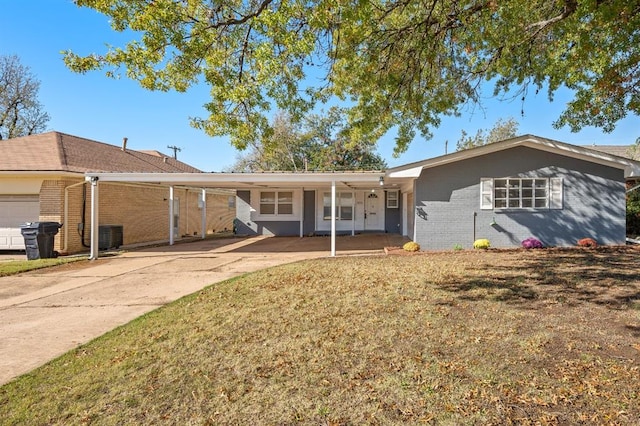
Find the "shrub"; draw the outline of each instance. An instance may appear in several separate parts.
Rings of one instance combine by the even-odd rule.
[[[415,252],[420,250],[420,246],[419,244],[412,241],[410,242],[408,242],[403,245],[403,250],[410,252]]]
[[[488,239],[479,239],[475,241],[474,241],[473,245],[474,249],[487,249],[490,247],[490,243]]]
[[[463,248],[461,244],[455,244],[453,248],[453,250],[458,251],[463,250]]]
[[[535,238],[531,237],[522,241],[522,246],[526,249],[533,249],[542,248],[544,247],[541,241],[540,241]]]
[[[598,245],[596,241],[594,239],[590,238],[584,238],[579,240],[578,240],[577,244],[579,247],[596,248]]]

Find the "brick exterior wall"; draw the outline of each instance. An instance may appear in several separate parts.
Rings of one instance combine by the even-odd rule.
[[[169,189],[164,187],[136,184],[100,183],[99,188],[99,217],[100,225],[123,225],[123,245],[169,240]],[[54,249],[61,253],[76,253],[88,250],[82,243],[82,224],[84,221],[84,244],[90,245],[91,209],[91,188],[89,183],[74,186],[67,189],[67,217],[64,218],[65,188],[83,181],[81,180],[45,180],[42,185],[40,193],[40,221],[55,221],[65,224],[55,238]],[[235,216],[235,206],[230,200],[236,201],[234,195],[207,190],[206,231],[207,235],[232,229]],[[174,196],[179,202],[178,236],[201,235],[201,217],[202,211],[199,207],[200,189],[174,189]],[[65,237],[68,238],[65,251]]]
[[[451,249],[457,244],[470,249],[475,238],[488,238],[493,247],[519,247],[522,240],[533,236],[549,246],[574,246],[579,238],[591,237],[604,245],[625,244],[625,209],[624,176],[622,170],[525,147],[517,147],[483,156],[424,170],[416,182],[414,197],[416,209],[422,209],[423,215],[414,214],[416,239],[423,249]],[[480,208],[480,180],[484,178],[514,177],[519,178],[563,178],[563,209],[498,209],[484,210]]]

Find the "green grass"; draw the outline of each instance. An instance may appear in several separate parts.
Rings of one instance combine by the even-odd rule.
[[[13,260],[4,262],[0,262],[0,277],[12,275],[38,269],[45,268],[82,260],[86,260],[86,256],[71,256],[67,257],[62,257],[45,259],[29,260]]]
[[[640,283],[637,272],[638,250],[620,248],[611,250],[468,251],[400,256],[323,259],[281,266],[217,284],[131,322],[0,388],[0,424],[332,424],[636,424],[640,416],[640,310]]]

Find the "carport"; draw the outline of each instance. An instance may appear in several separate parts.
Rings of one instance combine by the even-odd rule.
[[[168,240],[170,245],[174,245],[174,214],[173,210],[174,188],[198,188],[202,190],[203,209],[202,214],[202,239],[206,234],[205,229],[206,203],[206,189],[229,189],[238,190],[255,188],[266,189],[308,189],[331,188],[331,256],[336,256],[336,190],[367,190],[371,188],[382,188],[389,183],[385,181],[385,172],[275,172],[253,173],[119,173],[87,172],[84,178],[91,183],[91,206],[90,259],[97,259],[99,255],[99,185],[102,182],[143,183],[168,187],[168,211],[169,233]],[[304,235],[300,225],[300,238]]]

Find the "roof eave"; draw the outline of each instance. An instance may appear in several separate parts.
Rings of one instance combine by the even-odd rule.
[[[625,170],[625,177],[629,177],[626,173],[638,173],[636,168],[640,167],[639,162],[610,154],[549,139],[530,135],[525,135],[519,137],[449,154],[394,168],[388,171],[390,176],[418,177],[423,170],[485,155],[520,146],[525,146],[578,159]]]

